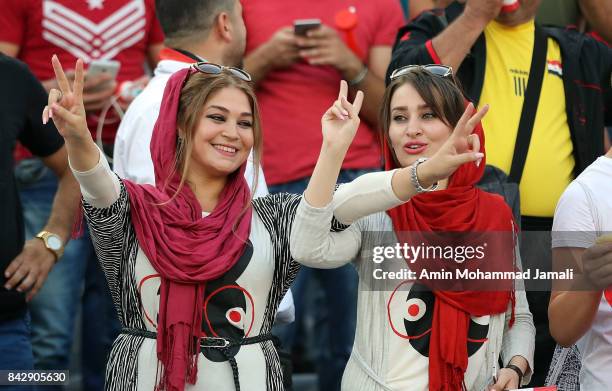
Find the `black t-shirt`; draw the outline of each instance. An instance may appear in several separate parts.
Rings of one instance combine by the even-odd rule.
[[[42,111],[47,102],[47,93],[25,64],[19,61],[0,53],[0,284],[0,319],[5,319],[18,315],[25,307],[25,296],[13,290],[9,291],[4,290],[5,279],[4,272],[8,265],[22,250],[24,243],[24,229],[22,209],[20,204],[13,172],[14,167],[13,152],[17,141],[19,141],[36,156],[45,157],[51,155],[59,150],[64,142],[51,121],[46,125],[42,125]]]

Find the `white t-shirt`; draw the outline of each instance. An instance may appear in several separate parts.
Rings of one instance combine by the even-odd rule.
[[[552,237],[552,247],[572,247],[585,248],[590,247],[598,236],[612,232],[612,159],[602,156],[592,164],[568,186],[560,199],[555,212]],[[599,307],[591,328],[576,344],[582,356],[582,366],[580,374],[580,384],[582,390],[595,391],[608,391],[612,383],[612,294],[602,295]]]

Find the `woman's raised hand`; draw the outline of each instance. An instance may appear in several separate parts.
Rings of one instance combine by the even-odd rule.
[[[83,88],[84,80],[83,61],[79,58],[76,63],[74,82],[71,86],[58,58],[55,54],[52,58],[52,63],[59,89],[51,89],[49,93],[48,104],[43,110],[42,119],[43,123],[47,123],[49,119],[52,119],[60,134],[66,139],[72,138],[91,137],[87,126],[85,110],[83,102]]]
[[[476,112],[473,104],[469,103],[449,138],[437,152],[426,162],[419,167],[419,178],[423,173],[426,178],[425,183],[429,182],[433,183],[450,177],[462,164],[473,162],[478,166],[481,162],[484,154],[480,152],[480,138],[472,132],[489,110],[489,106],[485,105],[483,108]]]
[[[355,135],[360,123],[359,112],[362,105],[364,96],[362,91],[358,91],[352,104],[347,100],[348,88],[348,83],[342,79],[337,100],[333,104],[324,114],[321,121],[322,125],[323,141],[326,146],[341,149],[348,149]]]

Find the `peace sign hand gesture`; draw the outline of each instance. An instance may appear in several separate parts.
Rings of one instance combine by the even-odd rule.
[[[86,115],[83,100],[83,87],[84,81],[83,60],[77,59],[74,80],[72,88],[58,58],[55,54],[52,58],[52,63],[59,89],[51,89],[49,93],[48,104],[43,111],[42,120],[45,125],[49,119],[52,119],[60,134],[66,139],[78,139],[84,137],[91,137],[87,128]]]
[[[356,133],[360,123],[359,112],[363,102],[364,95],[362,91],[358,91],[352,104],[347,100],[348,86],[346,81],[342,80],[340,87],[338,98],[328,110],[324,114],[321,121],[323,137],[323,142],[326,146],[344,151],[348,149]]]
[[[478,166],[484,156],[480,151],[480,140],[477,135],[473,133],[474,128],[478,125],[490,107],[486,105],[476,113],[473,103],[469,103],[450,136],[439,150],[435,153],[433,157],[421,165],[418,170],[419,178],[423,177],[423,183],[430,184],[448,178],[462,165],[466,163],[473,162]]]

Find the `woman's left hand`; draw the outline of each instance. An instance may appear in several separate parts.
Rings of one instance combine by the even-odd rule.
[[[342,79],[338,98],[331,107],[326,111],[321,120],[324,146],[345,152],[352,142],[360,123],[359,112],[362,105],[364,96],[362,91],[358,91],[352,104],[347,100],[348,88],[348,83]]]
[[[449,177],[462,165],[466,163],[473,162],[478,166],[484,156],[480,151],[480,141],[477,135],[473,133],[474,128],[478,125],[487,112],[489,106],[485,105],[482,109],[476,112],[472,103],[469,103],[448,140],[443,145],[433,156],[419,167],[418,173],[420,182],[427,184],[435,183]]]
[[[519,388],[519,376],[514,370],[506,368],[501,368],[497,375],[497,382],[491,386],[490,391],[494,391],[513,390]]]

